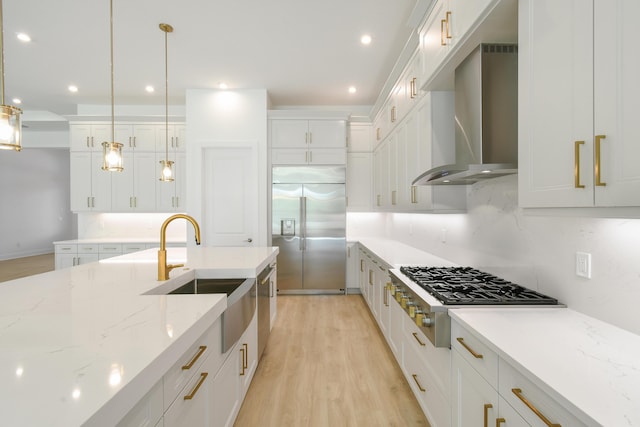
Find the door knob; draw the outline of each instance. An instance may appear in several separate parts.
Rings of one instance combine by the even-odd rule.
[[[244,242],[248,242],[251,243],[253,241],[252,238],[247,238],[249,239],[244,240]]]

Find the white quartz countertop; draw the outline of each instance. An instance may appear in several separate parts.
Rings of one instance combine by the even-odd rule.
[[[159,245],[160,238],[135,238],[131,237],[117,238],[108,238],[93,238],[73,239],[53,242],[54,245],[59,244],[106,244],[125,243],[123,244],[132,243],[155,243]],[[177,239],[167,238],[167,243],[185,243],[185,239]]]
[[[169,263],[185,262],[185,267],[173,270],[167,282],[157,282],[157,251],[153,249],[11,281],[0,284],[0,424],[10,426],[78,426],[88,421],[92,424],[101,424],[122,416],[151,388],[195,340],[210,327],[226,308],[226,296],[222,294],[196,295],[142,295],[161,285],[168,291],[195,277],[254,277],[279,253],[277,248],[235,248],[192,247],[186,248],[168,248]]]
[[[536,382],[545,384],[548,392],[558,401],[581,419],[590,419],[601,426],[640,426],[640,336],[566,308],[540,308],[512,309],[466,308],[449,310],[450,316],[472,331],[503,358],[531,379],[537,378]]]
[[[356,240],[370,251],[394,268],[398,268],[403,265],[430,266],[453,266],[457,265],[450,261],[432,254],[393,240],[378,238],[362,238]]]

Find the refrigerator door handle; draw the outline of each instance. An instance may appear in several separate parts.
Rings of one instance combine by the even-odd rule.
[[[306,206],[307,198],[305,197],[300,197],[300,250],[304,251],[306,248],[306,212],[307,204]]]

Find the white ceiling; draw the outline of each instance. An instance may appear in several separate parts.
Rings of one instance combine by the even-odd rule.
[[[157,25],[164,21],[175,27],[168,40],[170,104],[183,104],[186,88],[215,88],[224,80],[230,88],[245,89],[267,88],[273,106],[372,106],[414,29],[407,26],[414,9],[423,10],[430,1],[413,0],[114,0],[114,48],[115,104],[164,105],[164,34]],[[63,115],[76,115],[78,104],[110,104],[109,21],[109,0],[4,0],[5,74],[5,104],[15,97],[23,99],[23,110],[41,110]],[[33,40],[29,43],[19,42],[16,37],[17,32],[27,32]],[[374,38],[370,46],[362,46],[359,39],[365,32]],[[155,93],[149,94],[143,90],[148,83],[156,87]],[[80,90],[73,95],[67,88],[72,83]],[[357,87],[357,94],[348,94],[347,89],[352,85]]]

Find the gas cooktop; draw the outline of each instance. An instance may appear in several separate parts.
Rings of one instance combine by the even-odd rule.
[[[497,277],[488,273],[468,267],[400,267],[401,272],[445,305],[557,305],[558,301],[553,298]]]

